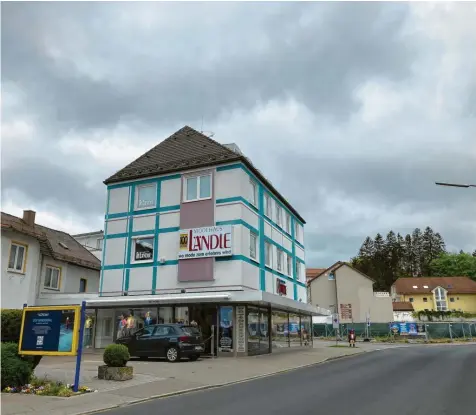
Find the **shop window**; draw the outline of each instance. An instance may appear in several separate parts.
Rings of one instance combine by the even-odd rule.
[[[175,307],[175,323],[188,325],[189,323],[189,313],[188,308],[189,307],[186,306],[182,307]]]
[[[258,235],[253,232],[250,232],[250,256],[252,259],[256,259],[257,257],[257,245]]]
[[[154,242],[154,237],[142,237],[134,239],[133,243],[134,247],[134,262],[144,262],[153,260]]]
[[[60,288],[61,268],[59,267],[50,266],[46,266],[45,272],[44,287],[48,289],[59,290]]]
[[[288,328],[289,326],[288,313],[284,312],[276,311],[272,311],[272,326],[271,330],[272,342],[272,348],[278,348],[289,347],[289,332]]]
[[[152,184],[142,185],[137,186],[136,209],[148,209],[156,207],[157,191],[157,184],[156,183]]]
[[[247,307],[248,321],[248,354],[251,355],[270,353],[268,321],[268,313],[266,309],[262,309],[251,307]]]
[[[157,308],[140,308],[136,309],[116,310],[116,320],[117,324],[116,339],[121,337],[130,335],[148,326],[157,324]]]
[[[185,179],[185,202],[197,201],[211,198],[211,187],[212,183],[211,174],[201,176],[189,177]]]
[[[296,346],[301,346],[301,338],[300,319],[299,315],[289,313],[289,333],[290,345],[291,347]]]
[[[27,250],[27,245],[21,244],[16,242],[12,242],[10,247],[10,251],[8,265],[8,270],[18,272],[25,273],[25,265],[27,254],[26,256]]]
[[[160,307],[159,310],[159,324],[166,324],[173,323],[173,317],[174,319],[173,312],[173,308],[171,307]]]

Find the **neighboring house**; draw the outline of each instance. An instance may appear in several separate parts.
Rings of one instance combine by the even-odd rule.
[[[306,271],[306,283],[308,283],[319,275],[327,269],[325,268],[307,268]]]
[[[392,285],[391,290],[392,298],[396,301],[411,303],[415,311],[429,310],[446,311],[452,310],[472,313],[476,313],[476,282],[467,277],[418,277],[416,278],[400,278]]]
[[[104,230],[99,231],[86,233],[74,235],[72,235],[77,241],[97,257],[102,262],[103,245],[104,241]]]
[[[413,321],[415,320],[412,314],[414,310],[412,303],[406,302],[396,301],[392,302],[393,312],[393,321],[398,322]]]
[[[100,261],[69,234],[42,226],[35,223],[35,211],[25,210],[22,218],[1,212],[1,262],[2,266],[1,293],[2,308],[22,308],[25,303],[29,305],[36,305],[42,297],[54,294],[97,292],[99,285]],[[42,304],[48,303],[43,300]]]
[[[339,313],[341,323],[363,323],[368,319],[372,322],[391,322],[393,319],[392,301],[388,292],[374,292],[373,289],[374,280],[346,263],[339,261],[330,267],[319,272],[314,272],[315,276],[309,276],[308,285],[308,301],[310,304],[328,309],[335,313]]]

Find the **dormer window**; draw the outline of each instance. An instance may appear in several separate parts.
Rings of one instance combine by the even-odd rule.
[[[413,288],[416,289],[419,287],[417,285],[413,285]]]
[[[429,287],[430,286],[424,285],[423,288],[428,289]]]

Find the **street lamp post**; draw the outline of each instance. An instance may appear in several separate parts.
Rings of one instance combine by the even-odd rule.
[[[439,182],[435,182],[436,185],[442,186],[455,187],[466,188],[475,187],[476,189],[476,184],[461,184],[449,183]]]

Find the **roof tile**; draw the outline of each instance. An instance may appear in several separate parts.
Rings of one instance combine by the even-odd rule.
[[[394,287],[397,294],[420,294],[431,293],[435,288],[439,286],[447,290],[449,294],[458,293],[476,293],[476,282],[467,277],[416,277],[410,278],[400,278],[395,281]]]

